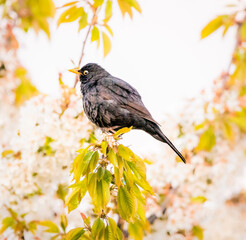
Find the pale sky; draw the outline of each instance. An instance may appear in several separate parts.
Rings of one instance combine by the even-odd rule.
[[[222,12],[225,2],[221,0],[139,0],[142,10],[142,15],[135,12],[132,22],[127,15],[123,20],[117,7],[109,24],[113,30],[114,34],[111,51],[107,57],[103,58],[102,49],[97,50],[95,44],[89,43],[86,48],[84,63],[97,62],[113,75],[123,79],[135,87],[142,96],[143,101],[156,120],[160,122],[167,113],[175,114],[186,99],[198,95],[201,89],[211,86],[212,81],[226,68],[230,60],[234,38],[233,32],[229,32],[223,40],[220,31],[204,40],[200,40],[200,31],[211,19]],[[58,30],[53,23],[51,41],[42,33],[37,36],[31,32],[27,34],[19,33],[20,39],[23,43],[19,53],[23,65],[27,67],[33,81],[40,91],[50,94],[57,94],[58,84],[58,72],[62,72],[65,82],[72,85],[75,76],[66,70],[73,67],[71,60],[78,61],[85,32],[78,33],[76,23],[62,25]],[[147,141],[153,151],[153,146],[160,146],[158,142],[147,134],[135,130],[126,140],[137,150],[143,152],[141,145],[142,141]],[[143,150],[147,153],[151,150],[147,147]]]

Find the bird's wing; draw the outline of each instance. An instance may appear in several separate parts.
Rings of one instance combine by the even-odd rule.
[[[158,125],[159,125],[153,118],[150,113],[146,108],[143,103],[140,95],[135,88],[134,88],[126,82],[120,79],[113,77],[109,77],[111,78],[103,78],[101,84],[108,90],[103,93],[105,99],[117,101],[117,105],[131,112],[132,113],[142,117]]]

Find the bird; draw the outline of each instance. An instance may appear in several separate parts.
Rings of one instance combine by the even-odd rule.
[[[69,71],[79,75],[82,98],[84,111],[89,120],[101,129],[108,129],[116,131],[124,127],[143,130],[159,141],[168,144],[181,159],[185,164],[186,161],[182,154],[177,149],[173,144],[164,134],[161,130],[159,124],[154,119],[143,103],[140,95],[137,90],[125,81],[113,76],[98,64],[94,63],[89,63],[80,68],[70,69]]]

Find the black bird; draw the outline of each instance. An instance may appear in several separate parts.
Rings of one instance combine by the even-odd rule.
[[[117,130],[124,127],[132,127],[135,129],[141,129],[148,133],[158,140],[168,144],[177,154],[185,164],[185,159],[168,138],[164,135],[159,126],[159,125],[153,118],[142,102],[141,97],[137,90],[126,82],[113,76],[96,63],[88,63],[79,70],[77,69],[71,69],[70,71],[80,75],[81,90],[83,97],[83,106],[86,114],[90,121],[91,121],[99,127],[105,129]]]

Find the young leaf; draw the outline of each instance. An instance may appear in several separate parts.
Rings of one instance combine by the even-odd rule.
[[[136,1],[138,0],[126,0],[129,4],[130,6],[134,8],[140,13],[141,13],[141,8],[138,2]]]
[[[89,147],[82,149],[81,153],[76,156],[72,165],[72,170],[70,171],[74,173],[73,180],[74,178],[76,182],[79,181],[83,171],[84,166],[83,159],[84,159],[86,154],[87,154],[88,148]],[[87,165],[88,167],[88,164]]]
[[[137,222],[131,223],[133,222],[129,223],[128,230],[130,238],[131,237],[135,240],[142,240],[144,235],[143,228],[139,222]]]
[[[113,149],[111,147],[110,149],[107,156],[109,161],[111,162],[109,163],[112,163],[114,167],[118,167],[118,163],[116,155]]]
[[[108,145],[107,141],[103,141],[101,144],[102,152],[105,157],[107,154],[107,149]]]
[[[110,19],[112,16],[112,0],[107,0],[106,6],[105,9],[105,15],[104,22],[107,23]]]
[[[121,157],[117,156],[118,167],[119,168],[115,167],[114,168],[115,182],[118,188],[120,188],[121,184],[121,181],[123,177],[123,161]]]
[[[216,142],[216,140],[213,128],[211,127],[213,126],[209,126],[209,127],[200,137],[199,143],[198,144],[196,148],[197,151],[205,150],[206,151],[210,151],[214,146]]]
[[[95,198],[93,199],[97,201],[94,201],[95,206],[99,209],[105,209],[110,199],[110,188],[109,183],[103,180],[99,181],[97,181],[97,185],[96,190],[97,194]]]
[[[65,233],[66,228],[68,224],[66,215],[65,214],[61,214],[61,218],[60,223],[61,227]]]
[[[117,137],[123,134],[131,131],[132,127],[129,128],[125,127],[120,129],[115,133],[114,132],[114,137]]]
[[[246,22],[244,22],[241,27],[240,36],[241,34],[241,39],[242,41],[246,41]]]
[[[203,196],[199,196],[195,197],[192,197],[191,200],[192,203],[203,203],[207,201],[207,198]]]
[[[199,240],[203,240],[203,230],[200,226],[196,225],[194,227],[193,225],[192,232],[193,236],[196,236]]]
[[[121,216],[121,217],[127,221],[129,221],[130,218],[133,217],[136,211],[136,200],[134,195],[128,191],[126,187],[120,187],[119,191],[118,192],[117,199],[118,209]]]
[[[124,146],[121,144],[118,146],[118,155],[124,159],[128,161],[132,161],[134,157],[135,154],[128,148]]]
[[[79,183],[75,185],[77,185],[73,191],[68,197],[65,204],[68,206],[68,212],[70,212],[76,208],[78,206],[85,195],[87,191],[87,188],[86,179],[84,179]]]
[[[10,217],[7,217],[3,219],[2,222],[2,226],[0,230],[0,234],[2,234],[6,229],[10,227],[10,228],[14,228],[13,227],[15,223],[15,222],[14,218]]]
[[[130,17],[131,19],[133,15],[132,12],[131,7],[127,1],[123,0],[118,0],[118,4],[120,8],[122,15],[123,16],[126,14],[124,13],[128,13],[128,14]]]
[[[111,28],[106,24],[104,24],[104,26],[110,34],[112,36],[113,36],[113,32]]]
[[[94,221],[93,227],[92,225],[91,236],[92,240],[97,239],[97,237],[101,231],[104,227],[104,223],[102,219],[98,218]]]
[[[111,239],[118,240],[122,240],[123,236],[122,233],[113,219],[109,217],[108,219],[109,225],[108,224],[109,231],[113,238]]]
[[[90,172],[92,172],[95,168],[99,159],[99,153],[96,151],[95,150],[90,158],[89,169]]]
[[[96,8],[102,5],[104,1],[105,0],[94,0],[94,7],[96,7]]]
[[[79,22],[79,31],[84,28],[88,25],[88,19],[87,21],[88,17],[88,16],[86,12],[83,12],[83,13],[80,18],[78,24]]]
[[[100,43],[100,38],[99,29],[98,28],[94,26],[92,30],[91,37],[91,42],[97,41],[95,42],[97,42],[97,47],[99,47]]]
[[[64,202],[65,202],[65,198],[68,192],[68,188],[67,185],[63,184],[59,184],[56,193],[58,197],[59,198]]]
[[[72,6],[72,7],[68,9],[64,12],[61,15],[58,20],[57,24],[58,28],[61,23],[65,23],[72,22],[76,20],[81,16],[85,13],[83,12],[85,12],[83,7],[81,7],[77,8],[76,6]]]
[[[64,239],[69,240],[78,240],[85,232],[85,230],[81,227],[77,227],[79,228],[75,228],[71,230],[66,234],[66,238]]]
[[[65,4],[61,6],[61,8],[73,5],[79,2],[77,1],[72,1],[74,2],[70,2]]]
[[[28,231],[30,231],[34,236],[36,229],[37,231],[37,222],[36,221],[32,221],[28,223]]]
[[[50,220],[47,220],[43,221],[39,221],[38,223],[39,225],[47,227],[47,230],[46,228],[45,232],[54,233],[59,233],[59,229],[57,225],[51,221]]]
[[[111,48],[111,43],[110,39],[107,35],[106,33],[102,32],[103,41],[104,51],[104,57],[110,52]]]
[[[205,38],[215,31],[223,25],[223,21],[226,16],[227,15],[222,15],[217,17],[211,21],[202,29],[201,34],[201,39]]]

